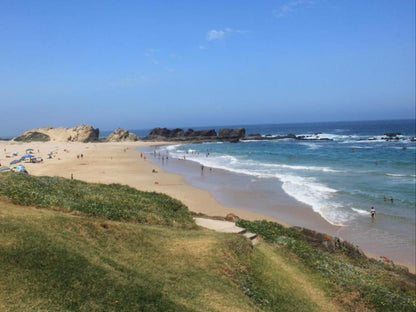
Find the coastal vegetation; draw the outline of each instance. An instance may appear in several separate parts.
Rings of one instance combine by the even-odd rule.
[[[21,142],[34,142],[32,141],[41,142],[45,142],[50,141],[50,136],[46,134],[40,132],[35,131],[29,132],[28,132],[21,135],[13,139],[16,141]]]
[[[352,244],[345,242],[336,247],[329,244],[322,244],[321,242],[329,242],[333,239],[326,235],[294,227],[286,228],[274,222],[241,220],[236,224],[258,234],[267,242],[274,246],[277,253],[288,255],[289,254],[313,272],[322,276],[329,285],[333,296],[337,296],[343,304],[354,306],[362,304],[375,307],[377,311],[416,311],[416,284],[415,275],[400,267],[395,268],[393,262],[385,263],[368,258],[361,253]],[[323,240],[316,240],[314,236],[321,236]]]
[[[416,310],[415,277],[403,270],[386,267],[377,261],[351,256],[347,249],[338,249],[331,252],[311,242],[301,230],[294,228],[284,228],[274,223],[264,221],[258,222],[240,221],[239,225],[259,234],[264,240],[254,246],[241,235],[214,232],[196,227],[188,208],[180,202],[163,194],[139,191],[130,187],[117,184],[104,185],[53,177],[37,177],[16,173],[0,173],[0,296],[0,310],[9,311],[319,311],[412,311]]]

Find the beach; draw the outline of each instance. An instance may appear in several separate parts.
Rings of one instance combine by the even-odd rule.
[[[110,184],[117,183],[128,185],[140,190],[164,193],[183,202],[191,211],[207,215],[224,217],[231,212],[243,219],[254,220],[267,220],[277,222],[286,226],[292,225],[309,226],[315,230],[333,235],[337,234],[341,228],[327,222],[318,214],[304,205],[300,205],[293,201],[282,191],[270,207],[256,207],[257,197],[265,197],[261,193],[242,187],[233,190],[226,185],[243,183],[248,186],[252,182],[237,175],[231,175],[225,170],[216,170],[212,173],[206,167],[203,176],[199,165],[195,162],[175,159],[170,159],[163,162],[151,153],[153,146],[166,144],[166,142],[88,143],[65,142],[21,143],[10,141],[0,141],[0,162],[3,166],[7,166],[11,160],[20,158],[28,148],[33,148],[35,156],[42,156],[43,162],[39,163],[22,163],[30,174],[38,176],[57,176],[67,178],[72,178],[89,182]],[[203,186],[204,180],[211,179],[210,185],[217,184],[219,189],[225,189],[222,195],[211,188]],[[414,264],[400,262],[395,260],[395,262],[408,266],[413,273],[415,271]],[[383,254],[369,253],[365,247],[361,246],[369,256],[377,258]],[[54,158],[48,159],[46,155],[54,151]],[[18,152],[18,156],[6,158],[14,152]],[[189,174],[183,175],[184,170]],[[168,167],[170,172],[164,170]],[[300,222],[290,222],[296,220]]]
[[[221,205],[208,191],[194,187],[187,183],[181,175],[166,172],[151,162],[151,159],[147,156],[140,157],[141,152],[137,149],[152,145],[164,144],[161,142],[89,143],[79,143],[75,142],[67,143],[60,142],[32,143],[21,143],[9,141],[0,141],[0,149],[1,153],[0,162],[3,166],[8,166],[11,160],[20,158],[28,148],[33,148],[35,156],[41,156],[44,160],[40,163],[22,163],[30,174],[38,176],[55,176],[78,179],[88,182],[111,184],[109,183],[118,183],[130,186],[143,191],[149,191],[165,193],[183,202],[191,211],[208,215],[225,217],[229,213],[233,213],[241,218],[252,220],[265,219],[287,225],[287,224],[275,218],[262,214],[234,208]],[[18,156],[11,158],[6,158],[5,154],[11,154],[17,152]],[[52,159],[47,159],[47,153],[56,152]]]

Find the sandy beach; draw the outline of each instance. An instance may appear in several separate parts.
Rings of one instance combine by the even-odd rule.
[[[104,143],[48,142],[23,143],[10,141],[0,141],[0,162],[2,166],[9,166],[10,161],[17,159],[26,154],[25,150],[31,147],[34,151],[34,156],[42,156],[43,162],[37,163],[22,163],[30,174],[40,176],[57,176],[82,180],[87,182],[106,183],[118,183],[130,186],[143,191],[153,191],[167,194],[183,202],[191,211],[208,215],[225,217],[228,213],[232,213],[242,218],[250,220],[271,220],[287,226],[290,224],[279,219],[276,215],[251,211],[236,202],[236,208],[221,204],[208,190],[192,186],[182,175],[167,172],[155,164],[149,156],[139,150],[149,149],[149,146],[163,144],[163,142],[138,142]],[[314,213],[305,209],[302,217],[314,220],[319,230],[332,234],[337,231],[336,227],[330,226]],[[244,193],[234,196],[244,202]],[[404,264],[413,272],[415,272],[414,265]],[[47,154],[54,152],[54,158],[47,159]],[[283,201],[281,211],[289,209]],[[18,156],[11,156],[13,152],[17,152]],[[368,254],[377,259],[378,255]],[[274,204],[279,206],[279,202]]]
[[[162,144],[162,142],[88,143],[65,142],[23,143],[8,141],[0,141],[0,163],[4,166],[9,166],[10,161],[20,158],[28,148],[33,148],[35,156],[40,156],[45,160],[40,163],[22,163],[30,174],[40,176],[55,176],[78,179],[88,182],[105,183],[118,183],[128,185],[143,191],[153,191],[167,194],[183,202],[192,211],[212,216],[220,216],[224,217],[229,213],[233,213],[242,218],[253,220],[265,219],[278,222],[287,225],[286,223],[266,215],[221,205],[208,191],[196,188],[186,183],[183,177],[177,174],[168,173],[152,163],[148,156],[141,157],[138,148],[153,145]],[[6,159],[6,155],[10,155],[17,151],[18,156]],[[56,152],[52,159],[46,159],[49,152]]]

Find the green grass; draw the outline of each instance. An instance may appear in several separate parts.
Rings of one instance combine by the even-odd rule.
[[[38,132],[34,131],[36,132],[29,132],[28,134],[19,136],[14,139],[16,141],[21,142],[19,141],[26,142],[34,142],[32,141],[41,142],[45,142],[50,141],[50,136],[46,134]]]
[[[105,221],[51,211],[33,210],[0,202],[0,310],[15,311],[196,311],[200,309],[207,311],[216,311],[212,306],[216,304],[225,308],[234,306],[243,311],[255,310],[254,306],[230,280],[221,277],[220,260],[217,250],[221,250],[223,242],[231,238],[202,231],[192,231],[171,227],[146,225],[109,221]]]
[[[149,224],[158,224],[187,227],[195,227],[194,222],[186,206],[169,196],[152,192],[142,192],[127,186],[116,184],[108,185],[88,183],[77,180],[72,180],[56,177],[38,177],[10,172],[0,174],[0,196],[4,196],[14,203],[22,205],[32,205],[38,207],[61,209],[89,214],[95,216],[101,216],[113,220],[126,220]]]
[[[289,253],[301,261],[311,272],[320,274],[327,282],[334,295],[339,296],[341,292],[348,300],[343,303],[354,311],[357,305],[363,304],[369,307],[373,307],[378,311],[416,311],[416,283],[415,276],[400,269],[386,268],[383,263],[362,256],[347,245],[336,250],[329,250],[325,247],[310,244],[311,237],[298,228],[286,228],[275,223],[266,221],[257,221],[253,222],[242,220],[237,223],[252,232],[260,234],[266,241],[276,246],[278,253]]]
[[[164,194],[141,192],[127,186],[94,184],[54,177],[36,177],[15,173],[0,173],[0,311],[374,311],[415,311],[414,275],[407,275],[403,272],[384,268],[382,264],[355,255],[349,250],[337,250],[331,253],[311,243],[309,235],[295,228],[284,228],[274,223],[240,221],[240,225],[263,236],[265,241],[253,246],[242,235],[219,233],[198,228],[193,221],[186,206]]]

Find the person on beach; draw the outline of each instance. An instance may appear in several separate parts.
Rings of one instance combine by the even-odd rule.
[[[203,175],[204,167],[204,165],[201,165],[201,177]]]
[[[372,218],[376,217],[375,216],[375,208],[373,207],[371,207],[370,213]]]

